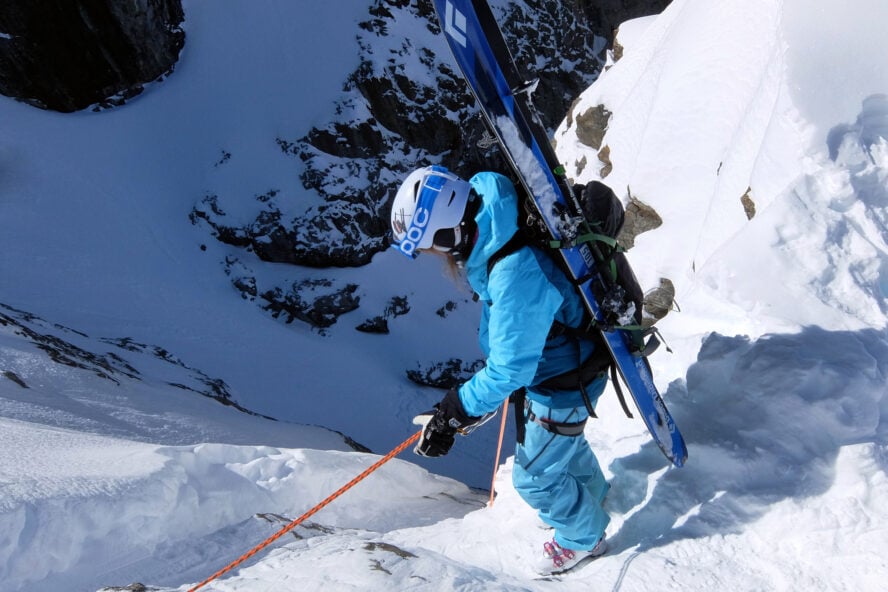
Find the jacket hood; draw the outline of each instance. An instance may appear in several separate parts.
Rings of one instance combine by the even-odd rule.
[[[487,288],[487,262],[497,251],[509,241],[518,229],[518,198],[513,183],[505,176],[490,172],[482,172],[473,176],[469,181],[473,189],[481,197],[481,206],[475,217],[477,226],[478,238],[466,263],[467,278],[472,288],[482,299],[489,300]]]

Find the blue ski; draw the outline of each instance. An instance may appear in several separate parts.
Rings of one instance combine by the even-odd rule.
[[[569,246],[577,233],[577,219],[571,212],[579,212],[573,192],[545,132],[528,106],[522,103],[519,95],[528,87],[522,79],[486,0],[433,0],[447,42],[469,86],[479,103],[482,112],[517,176],[533,200],[553,239]],[[687,458],[686,446],[656,387],[647,358],[633,354],[625,330],[601,331],[620,374],[653,438],[668,459],[676,466],[682,466]],[[596,271],[594,254],[586,242],[558,249],[579,288],[590,314],[605,327],[604,315],[594,295],[594,286],[609,283]]]

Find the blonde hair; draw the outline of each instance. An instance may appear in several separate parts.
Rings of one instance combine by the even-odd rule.
[[[443,261],[444,267],[445,275],[461,286],[468,287],[465,273],[463,268],[458,265],[455,258],[451,254],[432,248],[428,249],[421,249],[420,252],[434,255]]]

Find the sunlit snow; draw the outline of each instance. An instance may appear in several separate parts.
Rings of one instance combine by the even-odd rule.
[[[675,0],[665,12],[621,27],[625,55],[577,100],[575,114],[603,103],[613,115],[605,137],[614,170],[604,179],[626,200],[629,193],[658,210],[664,225],[638,237],[629,256],[645,290],[667,277],[676,285],[678,307],[658,324],[674,354],[661,349],[651,359],[658,385],[689,446],[686,467],[671,469],[637,419],[626,419],[614,395],[607,393],[586,432],[611,483],[609,554],[557,582],[536,579],[531,567],[548,532],[510,486],[511,444],[507,439],[493,506],[487,503],[498,421],[457,442],[453,454],[436,462],[404,452],[271,547],[205,588],[220,591],[359,590],[799,590],[881,590],[888,575],[888,184],[888,5],[882,0]],[[324,118],[358,60],[354,30],[367,15],[369,0],[316,3],[307,19],[304,3],[186,0],[187,44],[173,75],[121,109],[61,115],[0,98],[0,589],[4,592],[90,591],[139,583],[164,592],[188,590],[327,497],[413,433],[411,418],[441,397],[406,380],[405,368],[454,356],[475,359],[477,308],[432,260],[410,261],[389,249],[365,268],[328,271],[329,275],[360,285],[363,310],[379,310],[393,294],[409,294],[411,313],[392,320],[388,337],[354,331],[365,312],[347,314],[324,335],[275,320],[233,290],[220,262],[228,255],[246,257],[189,223],[188,212],[208,192],[225,189],[249,198],[275,188],[293,197],[294,210],[319,199],[300,188],[298,161],[280,152],[275,136],[298,137]],[[579,142],[573,117],[555,131],[558,154],[581,183],[601,176],[598,151]],[[51,362],[37,335],[96,355],[80,366]],[[218,378],[251,416],[195,393]],[[314,271],[250,261],[259,274],[286,281],[310,276]],[[458,303],[446,320],[434,312],[448,300]],[[377,454],[354,452],[344,434]],[[753,218],[743,207],[744,194],[756,205]]]

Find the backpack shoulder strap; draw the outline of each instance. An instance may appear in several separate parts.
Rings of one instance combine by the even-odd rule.
[[[509,240],[492,255],[488,261],[487,266],[488,276],[498,262],[507,256],[530,244],[528,238],[519,229]]]

